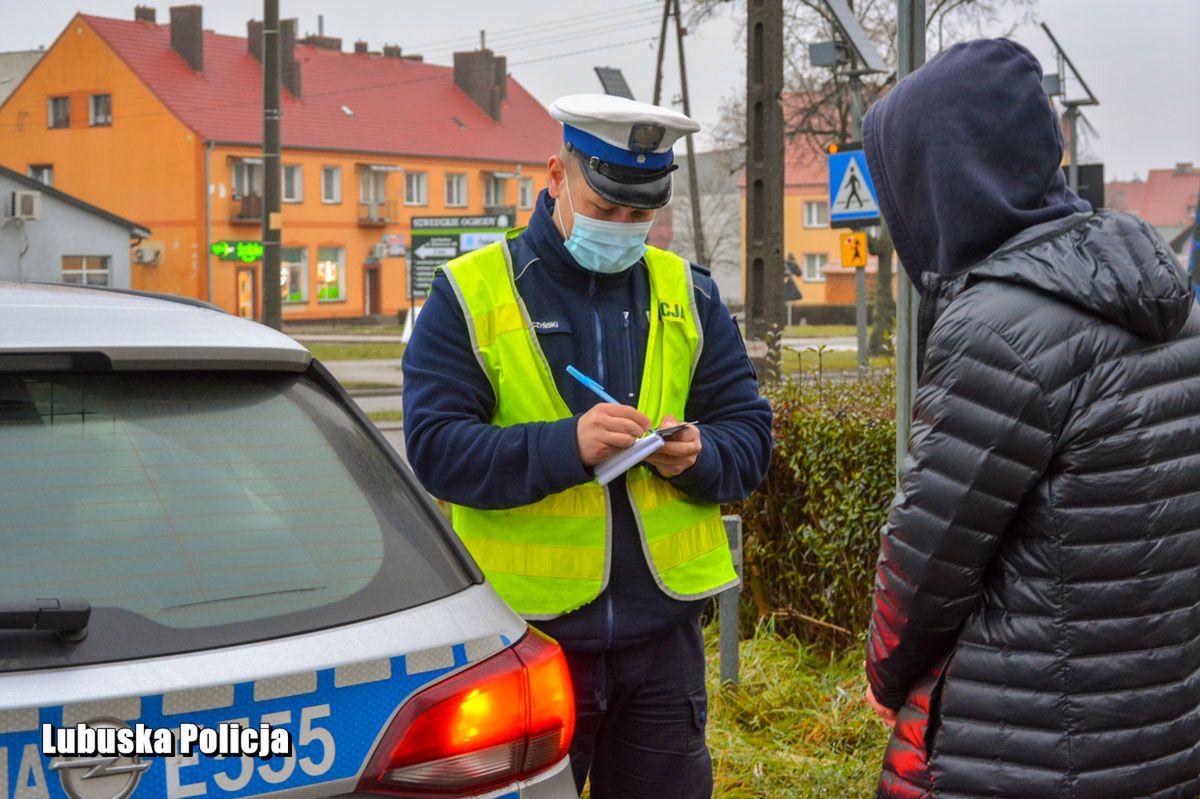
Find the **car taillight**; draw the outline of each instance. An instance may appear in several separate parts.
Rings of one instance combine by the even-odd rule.
[[[393,720],[359,782],[357,790],[411,797],[439,796],[466,791],[478,793],[526,778],[562,760],[567,755],[575,725],[574,699],[567,663],[558,644],[531,628],[520,643],[413,696]]]

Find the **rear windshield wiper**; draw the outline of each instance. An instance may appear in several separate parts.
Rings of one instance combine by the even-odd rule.
[[[77,643],[85,638],[92,608],[88,600],[40,598],[15,602],[0,602],[0,630],[54,631],[62,642]]]

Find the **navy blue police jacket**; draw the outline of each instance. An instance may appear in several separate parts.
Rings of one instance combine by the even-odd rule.
[[[517,288],[527,308],[559,391],[574,416],[558,421],[501,427],[490,424],[496,397],[473,352],[463,313],[443,273],[436,276],[403,358],[405,439],[409,464],[428,491],[440,499],[475,508],[498,509],[525,505],[593,478],[579,457],[576,433],[578,418],[601,400],[566,374],[569,363],[598,380],[617,400],[637,405],[649,323],[649,281],[644,261],[617,275],[599,275],[583,269],[569,254],[552,218],[555,201],[542,191],[528,227],[509,242]],[[717,504],[739,500],[754,490],[765,476],[771,452],[771,408],[761,396],[738,330],[707,270],[693,265],[696,306],[705,337],[686,406],[686,419],[700,422],[702,449],[695,464],[670,482],[692,497]],[[571,650],[596,651],[638,644],[694,617],[704,603],[679,601],[664,595],[655,583],[641,547],[637,525],[621,479],[611,485],[613,534],[610,579],[600,597],[580,609],[537,625]]]

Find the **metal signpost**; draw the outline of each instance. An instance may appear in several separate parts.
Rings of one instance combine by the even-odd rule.
[[[918,296],[904,269],[898,269],[898,289],[896,345],[897,392],[896,419],[897,436],[896,443],[896,469],[899,474],[907,455],[916,381],[916,344],[915,325]],[[898,65],[897,78],[901,79],[922,65],[925,59],[926,0],[898,0],[897,35]]]
[[[829,178],[829,213],[831,227],[866,228],[880,224],[880,214],[876,190],[868,169],[865,154],[858,144],[851,144],[830,153],[828,166]],[[857,267],[855,292],[858,364],[861,370],[869,367],[866,259],[865,234],[856,234],[862,237],[863,245],[857,255],[862,264],[846,262],[847,249],[844,242],[842,265]],[[860,97],[857,85],[854,93]],[[849,255],[855,256],[852,246]]]

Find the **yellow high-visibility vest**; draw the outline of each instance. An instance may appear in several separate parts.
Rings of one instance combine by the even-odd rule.
[[[597,598],[610,579],[611,516],[609,491],[593,481],[551,495],[526,506],[494,511],[453,505],[453,527],[499,594],[521,615],[530,619],[550,619],[574,610]],[[491,383],[496,400],[491,423],[500,426],[561,420],[573,415],[558,391],[528,313],[516,289],[507,242],[497,242],[458,258],[443,267],[462,309],[476,357]],[[626,474],[626,490],[638,522],[643,552],[661,590],[668,596],[686,600],[706,597],[738,583],[718,505],[692,499],[641,464]],[[703,332],[696,313],[690,264],[678,256],[651,246],[644,257],[650,276],[651,315],[638,407],[656,427],[667,414],[683,420],[692,376],[700,352]]]

